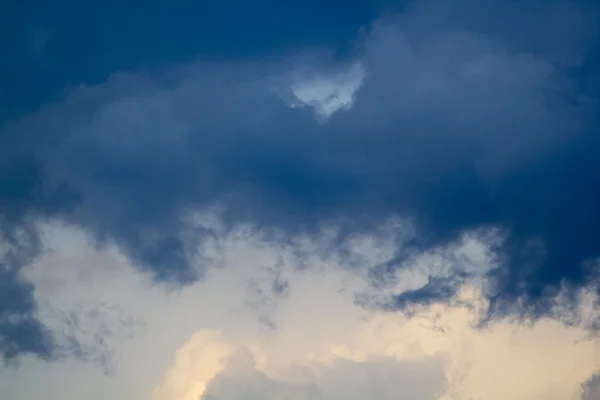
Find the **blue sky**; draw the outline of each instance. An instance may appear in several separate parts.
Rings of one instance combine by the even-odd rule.
[[[0,394],[17,400],[42,396],[67,400],[84,397],[166,400],[234,400],[243,398],[340,399],[592,399],[598,396],[600,365],[599,265],[600,253],[600,7],[590,1],[413,0],[407,1],[202,3],[194,2],[16,4],[2,12],[0,99],[0,356]]]

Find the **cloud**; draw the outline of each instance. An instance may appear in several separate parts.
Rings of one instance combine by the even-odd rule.
[[[213,237],[189,248],[190,264],[205,271],[205,279],[174,291],[155,283],[151,272],[137,273],[130,258],[115,244],[98,247],[90,233],[58,221],[47,221],[39,226],[45,251],[21,271],[23,279],[33,285],[38,317],[65,353],[58,361],[47,363],[30,356],[21,357],[21,368],[0,371],[0,386],[7,397],[17,400],[44,396],[49,399],[116,398],[164,400],[179,399],[236,399],[242,394],[275,399],[284,393],[291,399],[316,398],[331,399],[370,395],[374,398],[461,399],[581,399],[583,387],[600,369],[600,341],[592,326],[599,322],[596,288],[590,287],[571,292],[566,288],[555,298],[548,317],[523,321],[513,317],[497,318],[482,328],[478,323],[485,314],[489,284],[485,274],[465,280],[454,297],[424,304],[416,302],[402,310],[384,310],[380,306],[411,290],[422,288],[432,278],[472,269],[495,270],[493,233],[475,233],[436,251],[416,255],[393,277],[382,283],[374,271],[393,256],[398,243],[409,243],[411,225],[393,220],[377,228],[377,234],[357,234],[338,242],[334,226],[313,237],[302,233],[288,241],[276,240],[271,232],[258,230],[249,225],[230,230],[212,213],[194,213],[188,217],[186,243],[192,243],[195,229],[212,230]],[[73,342],[84,355],[72,354]],[[369,304],[357,300],[367,297]]]
[[[46,311],[20,276],[39,252],[37,221],[57,219],[85,230],[98,248],[117,246],[131,267],[152,281],[167,283],[170,288],[193,284],[210,271],[207,255],[189,252],[216,233],[202,227],[191,232],[186,217],[191,211],[219,207],[225,231],[242,225],[273,234],[284,243],[299,235],[318,235],[323,226],[338,227],[331,248],[351,234],[374,234],[381,223],[394,218],[407,219],[413,228],[406,244],[390,243],[390,258],[372,273],[384,281],[405,273],[414,255],[445,249],[471,232],[497,230],[507,238],[498,242],[493,257],[504,268],[455,270],[452,266],[437,265],[440,270],[427,278],[428,284],[383,300],[368,291],[359,296],[364,306],[380,306],[387,310],[450,301],[470,278],[491,277],[484,294],[496,319],[514,312],[539,317],[552,313],[554,300],[563,286],[576,291],[588,286],[590,277],[583,266],[598,257],[600,222],[598,108],[595,23],[598,19],[598,7],[586,2],[443,2],[415,1],[401,15],[375,22],[347,58],[319,51],[255,61],[200,62],[151,75],[117,74],[101,85],[78,87],[63,101],[3,125],[0,134],[0,214],[3,240],[13,240],[13,263],[5,281],[15,300],[0,303],[1,350],[6,358],[29,352],[49,357],[71,346],[49,335],[50,320],[36,321],[33,316]],[[293,99],[311,107],[289,107]],[[32,316],[15,322],[13,314]],[[30,334],[14,335],[14,326]],[[97,347],[93,338],[85,346]]]
[[[584,388],[584,392],[581,398],[581,400],[592,400],[599,397],[600,395],[600,388],[598,375],[597,375],[593,377],[587,382],[586,383]]]
[[[20,249],[23,245],[28,247],[37,245],[36,241],[30,239],[28,231],[22,230],[10,237],[4,238],[0,236],[0,351],[6,363],[16,362],[19,355],[23,353],[34,353],[44,359],[51,359],[53,346],[48,337],[48,330],[35,316],[35,302],[32,295],[34,287],[20,275],[20,267],[25,263],[31,262],[31,258],[23,257]]]
[[[233,354],[226,368],[211,380],[202,394],[201,399],[227,400],[268,398],[319,399],[362,399],[366,397],[381,399],[438,399],[444,390],[444,373],[442,364],[435,359],[431,360],[427,358],[423,361],[404,362],[391,358],[360,362],[339,360],[325,367],[296,371],[300,376],[303,372],[312,376],[303,383],[301,378],[299,383],[283,381],[271,378],[264,373],[256,370],[255,362],[251,353],[243,350]]]
[[[311,106],[321,118],[330,118],[337,110],[350,109],[354,101],[354,97],[364,78],[364,71],[360,63],[355,63],[349,67],[347,71],[339,72],[330,76],[319,76],[315,78],[298,78],[291,86],[288,90],[290,90],[294,100],[290,102],[290,106],[294,107],[303,106]]]

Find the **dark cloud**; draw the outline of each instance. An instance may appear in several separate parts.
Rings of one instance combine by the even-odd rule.
[[[217,203],[225,206],[224,216],[229,223],[244,221],[290,233],[318,228],[320,224],[341,217],[354,222],[351,228],[364,230],[395,213],[415,219],[419,232],[414,248],[430,248],[456,238],[463,231],[496,225],[509,234],[503,253],[507,272],[499,278],[502,289],[494,303],[497,310],[525,293],[533,303],[564,280],[578,286],[587,280],[581,263],[600,255],[600,158],[598,62],[598,7],[590,2],[414,1],[403,14],[374,24],[355,50],[367,73],[351,110],[341,110],[325,122],[316,120],[310,108],[289,108],[271,89],[290,82],[289,66],[303,64],[328,73],[344,68],[345,61],[323,56],[280,61],[200,64],[159,77],[115,76],[99,87],[80,87],[64,102],[3,127],[0,138],[3,167],[0,173],[3,230],[7,236],[29,218],[55,216],[90,230],[101,245],[106,238],[118,242],[141,267],[154,271],[158,280],[184,284],[199,277],[188,264],[181,232],[184,212]],[[449,296],[457,282],[434,282],[399,303]]]
[[[2,256],[0,260],[0,352],[6,364],[11,364],[17,361],[18,356],[26,353],[35,354],[44,359],[54,358],[52,337],[49,330],[36,318],[35,311],[36,306],[33,296],[33,286],[19,275],[20,266],[31,260],[23,259],[24,255],[33,254],[33,249],[23,249],[23,246],[29,246],[37,244],[35,238],[27,238],[32,232],[22,229],[17,237],[5,237],[0,251]]]
[[[583,387],[583,392],[581,400],[592,400],[600,398],[600,375],[595,375],[587,381]]]

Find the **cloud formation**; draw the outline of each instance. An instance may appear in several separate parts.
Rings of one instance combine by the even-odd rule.
[[[62,100],[0,124],[0,353],[7,362],[21,367],[0,372],[10,398],[86,396],[95,389],[102,398],[235,399],[243,394],[277,399],[284,391],[294,398],[408,397],[428,399],[586,399],[595,394],[598,370],[598,262],[600,255],[600,143],[599,6],[584,1],[415,1],[364,28],[349,53],[310,48],[253,60],[199,61],[147,73],[118,72],[101,84],[75,87]],[[28,387],[30,379],[42,379],[47,385]],[[61,375],[80,377],[75,383],[65,382]],[[342,385],[342,375],[355,377]]]
[[[47,253],[25,269],[24,277],[35,286],[40,319],[51,330],[56,342],[68,350],[75,338],[87,362],[71,356],[50,364],[25,356],[20,368],[0,372],[0,386],[9,398],[20,399],[40,397],[63,399],[120,397],[159,400],[235,399],[250,396],[257,398],[330,399],[362,397],[434,399],[581,399],[594,388],[594,375],[600,371],[600,341],[590,328],[599,321],[596,292],[594,287],[577,290],[574,302],[567,290],[555,298],[552,313],[544,319],[523,321],[506,316],[482,328],[477,325],[486,309],[486,278],[476,278],[461,286],[457,296],[425,305],[415,303],[406,311],[382,311],[380,306],[366,307],[356,298],[367,295],[376,306],[427,284],[428,279],[448,273],[445,264],[467,269],[487,261],[489,239],[478,235],[414,258],[397,281],[390,279],[385,287],[374,288],[367,277],[382,262],[393,256],[394,244],[406,234],[406,226],[394,222],[380,228],[380,236],[358,235],[332,249],[332,233],[313,238],[298,236],[290,243],[274,242],[270,235],[247,226],[228,232],[211,216],[193,217],[194,224],[215,230],[215,238],[203,242],[203,261],[195,260],[196,268],[208,268],[206,279],[174,292],[153,283],[151,274],[139,274],[119,248],[97,248],[90,236],[80,229],[55,222],[41,226]],[[346,259],[354,260],[353,268],[346,265]],[[463,261],[456,266],[457,254]]]
[[[587,382],[584,386],[584,392],[582,395],[582,400],[592,400],[592,399],[600,397],[600,388],[598,376],[596,375]]]

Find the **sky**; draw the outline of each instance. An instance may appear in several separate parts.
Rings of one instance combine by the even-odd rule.
[[[408,399],[413,400],[600,400],[600,5],[587,0],[464,0],[249,2],[85,2],[30,0],[0,7],[0,317],[0,397],[9,399],[264,400]]]

